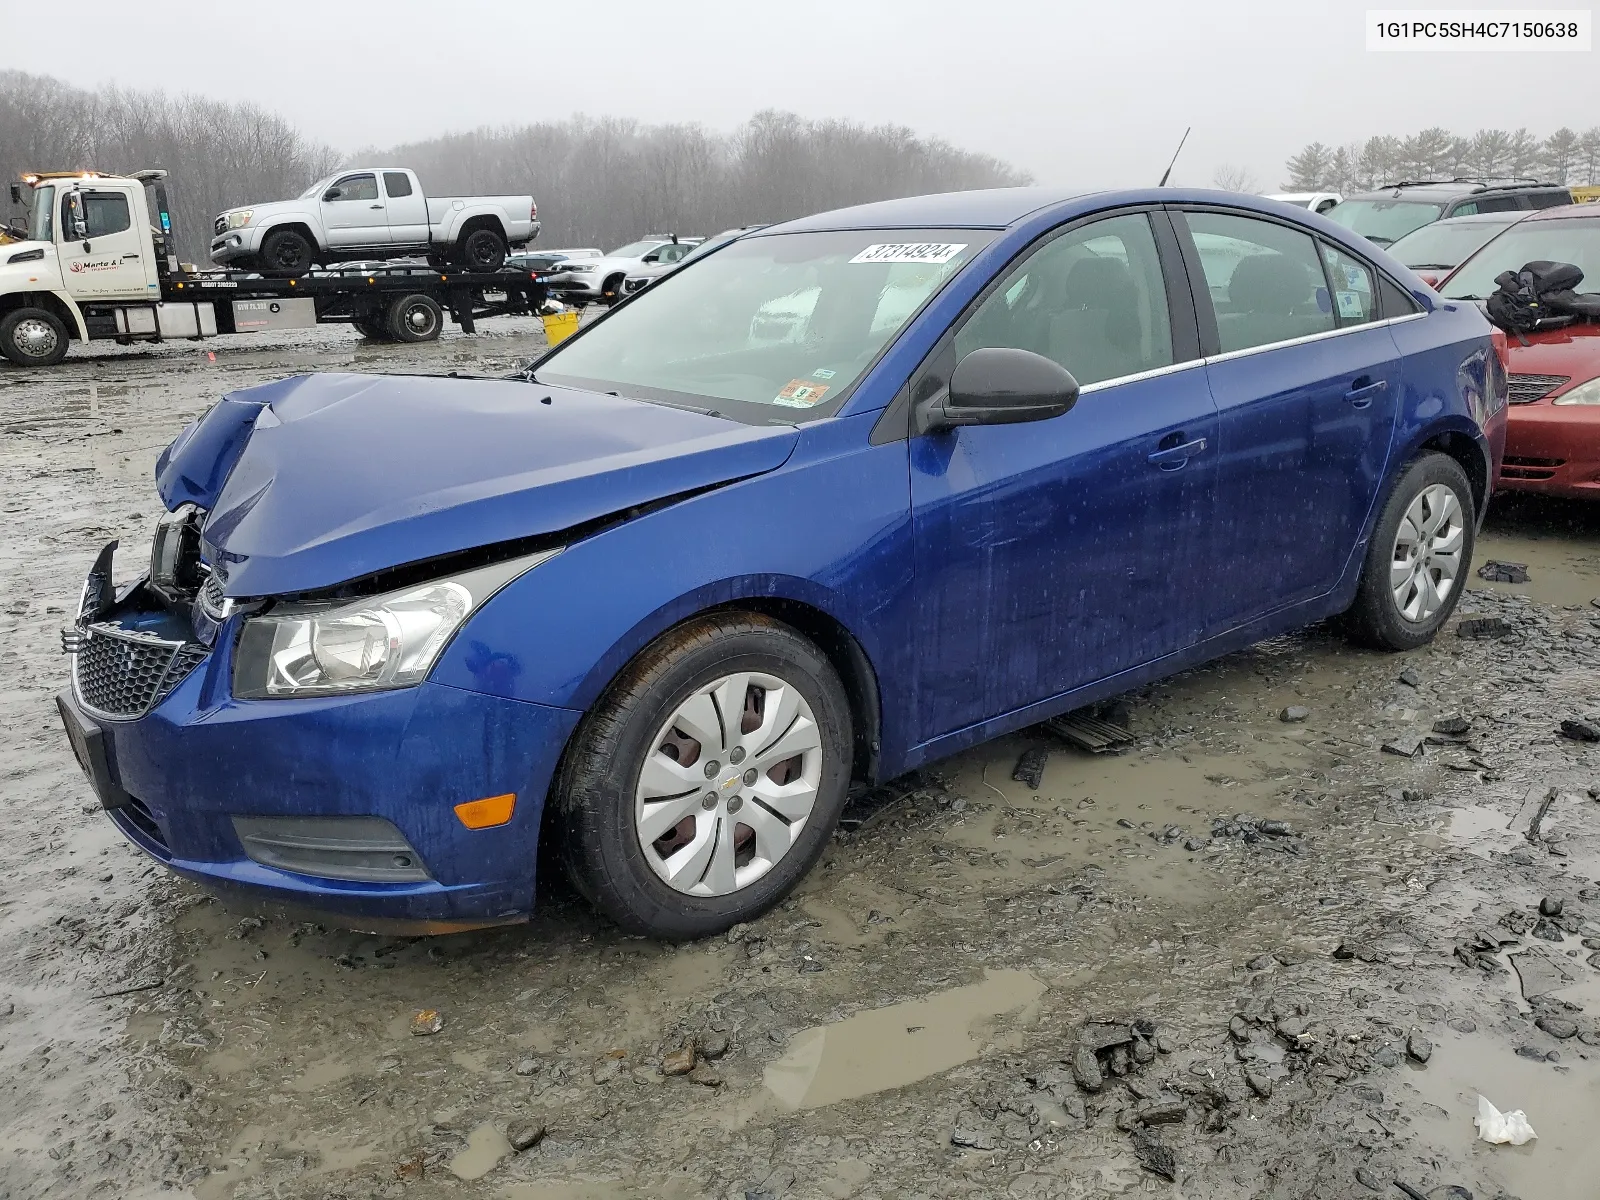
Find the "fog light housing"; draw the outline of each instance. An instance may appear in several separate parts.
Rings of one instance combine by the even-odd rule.
[[[422,859],[394,824],[380,817],[269,817],[233,816],[233,827],[248,858],[262,865],[310,876],[359,882],[423,882],[432,879]]]

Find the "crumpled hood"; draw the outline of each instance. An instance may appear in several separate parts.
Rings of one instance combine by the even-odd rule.
[[[643,503],[773,470],[788,458],[798,435],[792,426],[761,427],[604,394],[509,381],[316,373],[232,393],[184,430],[157,462],[158,491],[169,509],[189,500],[210,511],[202,534],[206,557],[224,573],[228,597],[262,596],[322,589],[390,567],[519,538],[554,533]]]

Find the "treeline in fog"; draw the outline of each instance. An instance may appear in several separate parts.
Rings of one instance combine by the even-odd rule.
[[[1407,137],[1380,136],[1334,148],[1315,141],[1287,160],[1288,181],[1285,190],[1354,192],[1382,187],[1405,180],[1469,178],[1482,179],[1532,178],[1575,186],[1600,183],[1600,126],[1581,133],[1563,127],[1541,139],[1524,128],[1513,131],[1486,128],[1468,136],[1458,136],[1437,126]]]
[[[115,88],[87,91],[44,76],[0,71],[0,175],[9,183],[25,171],[91,169],[112,173],[162,167],[171,173],[169,192],[184,259],[205,263],[212,219],[229,206],[294,197],[320,176],[355,163],[411,166],[432,194],[532,193],[539,203],[543,246],[612,246],[649,232],[708,234],[729,226],[778,221],[837,206],[928,192],[1025,183],[1028,178],[990,156],[970,153],[897,126],[868,127],[845,121],[810,121],[789,113],[761,112],[729,135],[690,125],[651,126],[634,120],[584,117],[454,134],[386,149],[344,153],[311,139],[277,115],[254,105]]]
[[[612,246],[648,232],[710,234],[727,227],[779,221],[850,204],[923,193],[1022,184],[1030,180],[993,157],[964,151],[898,126],[867,127],[848,121],[811,121],[787,112],[763,111],[729,135],[692,125],[651,126],[627,119],[574,117],[568,120],[458,134],[396,147],[383,153],[388,160],[415,168],[430,189],[440,192],[533,192],[545,226],[539,242],[552,246]]]

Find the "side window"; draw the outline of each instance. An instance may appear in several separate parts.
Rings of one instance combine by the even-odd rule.
[[[659,253],[659,261],[663,263],[675,263],[682,260],[688,253],[692,247],[681,243],[671,244],[661,247]]]
[[[1496,196],[1482,197],[1478,202],[1477,211],[1485,213],[1495,212],[1516,211],[1523,207],[1517,194],[1505,194]]]
[[[127,196],[121,193],[109,192],[86,192],[81,194],[87,228],[87,237],[92,238],[101,237],[128,230],[131,225],[131,216]]]
[[[383,177],[384,188],[390,198],[399,198],[410,196],[413,191],[410,179],[404,172],[384,172]]]
[[[1524,197],[1530,208],[1537,209],[1562,206],[1572,203],[1571,193],[1564,191],[1526,193]]]
[[[332,185],[341,191],[335,202],[356,201],[371,201],[379,199],[376,178],[372,173],[367,173],[344,177]]]
[[[1391,319],[1417,313],[1423,311],[1411,295],[1386,278],[1380,278],[1379,289],[1383,319]]]
[[[1198,252],[1208,291],[1216,316],[1221,352],[1238,351],[1329,331],[1336,327],[1332,304],[1313,240],[1307,233],[1260,219],[1219,213],[1191,212],[1185,215]]]
[[[1448,216],[1453,217],[1475,215],[1480,211],[1478,202],[1473,201],[1469,201],[1458,204],[1448,211]]]
[[[1372,271],[1365,264],[1332,246],[1323,243],[1321,248],[1327,275],[1332,287],[1334,312],[1341,328],[1376,321],[1379,315]]]
[[[1171,328],[1161,267],[1148,216],[1132,214],[1097,221],[1054,238],[1016,265],[961,326],[954,338],[956,359],[983,347],[1014,347],[1036,352],[1066,367],[1082,386],[1173,364]]]

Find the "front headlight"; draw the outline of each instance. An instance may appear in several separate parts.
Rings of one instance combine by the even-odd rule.
[[[572,263],[562,263],[555,269],[561,272],[586,273],[595,271],[595,264]]]
[[[1560,405],[1600,405],[1600,376],[1586,382],[1553,399],[1551,404]]]
[[[283,605],[244,622],[235,659],[233,693],[240,699],[261,699],[329,695],[406,687],[422,682],[465,619],[508,582],[560,551],[553,549],[386,594],[346,601]]]
[[[248,225],[253,215],[253,209],[244,209],[231,212],[227,215],[227,228],[231,230],[238,229]]]

